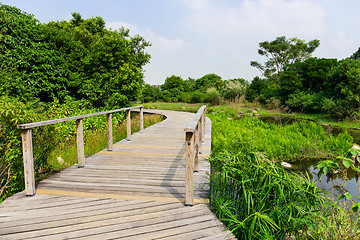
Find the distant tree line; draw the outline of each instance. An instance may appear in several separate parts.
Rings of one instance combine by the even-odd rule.
[[[337,119],[349,118],[360,119],[360,49],[348,58],[342,60],[311,57],[311,55],[320,44],[319,40],[306,41],[295,38],[288,39],[283,36],[271,41],[266,41],[259,43],[258,53],[268,59],[263,63],[252,61],[251,66],[258,68],[262,74],[262,77],[254,77],[250,83],[242,78],[224,80],[216,74],[208,74],[198,79],[189,78],[185,80],[178,76],[167,77],[161,86],[153,86],[145,84],[141,97],[142,102],[164,101],[169,102],[187,102],[192,103],[205,102],[217,105],[225,101],[240,101],[257,102],[270,105],[275,103],[296,112],[311,113],[326,113]]]
[[[172,76],[166,78],[164,83],[160,86],[152,86],[146,83],[143,89],[141,100],[145,102],[163,101],[170,102],[183,102],[192,103],[207,102],[216,105],[220,104],[223,100],[238,101],[242,100],[245,96],[245,92],[249,84],[245,79],[239,78],[224,80],[219,76],[213,73],[211,74],[207,74],[198,79],[189,78],[184,80],[179,76],[172,75]]]

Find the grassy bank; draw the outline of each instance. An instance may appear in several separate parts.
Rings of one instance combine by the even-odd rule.
[[[301,121],[286,125],[277,123],[266,123],[255,117],[238,117],[240,111],[246,112],[248,107],[221,106],[210,109],[208,116],[212,121],[212,154],[210,160],[212,167],[210,201],[212,209],[215,213],[239,239],[284,239],[291,236],[297,239],[359,239],[358,212],[327,197],[326,193],[322,191],[307,177],[300,176],[286,171],[280,165],[280,161],[305,161],[310,158],[336,159],[337,155],[342,155],[353,144],[351,135],[344,133],[334,136],[327,133],[322,126],[312,121]],[[266,112],[268,114],[279,114]]]

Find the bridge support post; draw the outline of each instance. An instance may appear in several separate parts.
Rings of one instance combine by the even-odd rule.
[[[31,129],[24,129],[26,130],[22,130],[22,137],[23,157],[24,169],[25,187],[25,191],[27,196],[31,196],[35,195],[35,180],[34,173],[33,154],[32,137],[32,133]]]
[[[186,157],[185,176],[185,205],[190,206],[194,205],[193,204],[193,193],[194,195],[193,185],[194,155],[193,149],[194,147],[194,133],[192,132],[186,132],[185,139],[185,153]]]
[[[76,127],[77,145],[78,165],[79,168],[83,168],[85,165],[84,147],[83,134],[83,123],[82,119],[77,119],[76,122]]]
[[[131,133],[131,111],[129,110],[127,110],[127,141],[130,141]]]
[[[142,107],[140,107],[140,131],[141,133],[144,129],[144,125],[143,116],[144,108]]]
[[[112,151],[113,149],[113,139],[112,122],[112,114],[110,113],[108,114],[107,115],[107,127],[108,143],[108,151]]]

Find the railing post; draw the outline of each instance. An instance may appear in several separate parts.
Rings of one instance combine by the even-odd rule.
[[[24,129],[26,130],[22,130],[22,139],[23,155],[24,171],[25,187],[25,191],[27,196],[31,196],[35,195],[35,180],[34,173],[33,154],[32,137],[32,133],[31,129]]]
[[[84,149],[83,132],[83,123],[82,119],[77,119],[76,122],[76,127],[77,145],[78,163],[78,167],[81,168],[83,168],[85,165]]]
[[[193,205],[193,160],[194,152],[193,154],[194,140],[194,133],[192,132],[186,132],[185,139],[185,153],[186,157],[185,176],[185,205],[189,206]]]
[[[109,113],[107,115],[107,127],[108,143],[108,151],[112,151],[113,149],[113,139],[112,122],[112,115],[113,114]]]
[[[140,107],[140,131],[141,133],[144,129],[144,127],[143,114],[144,108],[142,107]]]
[[[131,131],[131,111],[129,110],[127,110],[127,141],[130,141]]]

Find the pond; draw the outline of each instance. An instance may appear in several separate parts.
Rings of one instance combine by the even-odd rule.
[[[307,173],[311,179],[316,181],[317,185],[322,189],[327,191],[331,194],[333,190],[334,196],[338,196],[344,194],[340,186],[344,186],[344,181],[337,179],[333,189],[333,184],[332,180],[325,175],[322,175],[319,179],[318,174],[319,170],[315,168],[319,161],[318,159],[310,160],[304,162],[292,163],[292,171],[299,173],[305,174]],[[336,126],[323,125],[323,127],[327,133],[337,136],[339,134],[346,131],[353,137],[355,144],[360,145],[360,129],[347,129]],[[358,181],[359,179],[353,171],[349,171],[348,175],[348,179],[346,182],[346,190],[355,198],[360,197],[358,185]],[[263,121],[269,123],[280,124],[280,123],[284,125],[293,123],[297,121],[302,121],[305,119],[300,119],[289,117],[276,118],[269,116],[265,116],[258,118]],[[312,121],[311,119],[307,121]]]
[[[333,189],[333,185],[332,180],[323,174],[319,179],[318,174],[319,170],[315,169],[317,164],[320,160],[313,160],[305,162],[297,163],[293,163],[291,164],[293,168],[291,170],[305,175],[307,173],[312,180],[316,181],[316,184],[322,189],[327,191],[331,194],[332,190],[335,197],[344,194],[340,186],[344,186],[344,181],[337,179],[334,183],[335,185]],[[346,189],[354,198],[359,197],[358,180],[360,179],[356,175],[354,171],[349,171],[348,175],[348,179],[346,182]]]

